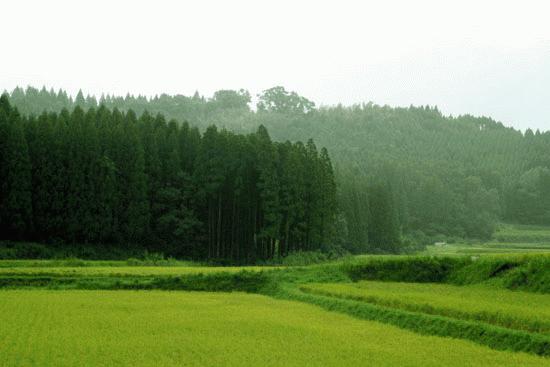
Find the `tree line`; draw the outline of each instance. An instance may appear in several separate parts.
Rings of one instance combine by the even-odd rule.
[[[40,114],[43,110],[59,112],[63,108],[96,108],[100,105],[125,111],[161,113],[168,118],[188,122],[203,132],[212,124],[236,133],[251,133],[261,125],[266,127],[274,141],[305,141],[311,137],[319,144],[328,148],[335,168],[338,210],[337,219],[340,245],[352,251],[394,251],[392,244],[377,245],[376,234],[382,232],[390,234],[385,238],[402,238],[420,243],[428,243],[440,238],[490,238],[497,222],[502,221],[550,225],[550,196],[547,191],[550,166],[550,132],[531,131],[521,132],[486,117],[460,116],[444,116],[437,108],[428,106],[392,107],[366,103],[346,107],[341,105],[316,107],[313,102],[281,87],[268,89],[259,95],[256,109],[251,108],[251,95],[246,91],[220,90],[209,98],[196,93],[191,96],[165,94],[153,97],[104,95],[98,98],[79,92],[74,99],[64,91],[29,88],[16,88],[10,95],[10,101],[25,114]],[[379,195],[388,197],[382,210],[391,213],[382,228],[378,228],[375,204]]]
[[[107,244],[123,247],[137,246],[174,256],[197,259],[223,259],[235,262],[253,262],[286,255],[294,251],[329,250],[337,241],[335,237],[346,230],[339,229],[336,181],[328,151],[324,148],[318,150],[312,139],[305,144],[298,142],[272,142],[266,127],[260,126],[255,133],[237,134],[211,125],[202,132],[185,122],[167,121],[163,115],[145,112],[138,116],[131,110],[124,112],[102,106],[86,109],[76,106],[71,110],[62,107],[60,112],[45,111],[38,115],[22,115],[11,103],[5,93],[0,99],[0,239],[74,243]]]

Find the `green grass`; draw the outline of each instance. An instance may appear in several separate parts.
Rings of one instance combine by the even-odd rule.
[[[500,254],[525,254],[550,253],[550,226],[518,225],[502,223],[498,225],[492,239],[488,242],[468,243],[454,243],[441,246],[430,245],[419,254],[428,255],[444,256],[451,255],[477,255]]]
[[[550,357],[550,339],[543,335],[504,328],[476,321],[463,320],[441,316],[408,311],[371,304],[364,302],[342,298],[319,295],[305,292],[298,289],[284,288],[279,291],[278,297],[289,300],[294,300],[316,305],[328,311],[346,314],[361,319],[381,322],[424,335],[430,335],[455,338],[467,340],[499,350],[505,350],[530,353],[542,356]]]
[[[377,280],[407,282],[434,283],[448,283],[461,285],[482,283],[497,288],[502,288],[550,294],[550,254],[491,254],[493,255],[473,256],[397,256],[393,258],[363,257],[342,264],[343,271],[354,281],[363,280]]]
[[[497,230],[493,236],[498,242],[512,242],[519,243],[517,242],[536,243],[545,243],[550,247],[550,226],[519,225],[507,224],[502,224],[498,226]]]
[[[550,360],[528,354],[497,351],[467,341],[420,335],[383,324],[361,320],[302,303],[277,300],[263,296],[238,293],[226,294],[148,291],[87,291],[5,290],[0,292],[0,366],[105,366],[120,365],[145,366],[435,366],[550,366]]]
[[[97,266],[75,267],[64,266],[62,267],[28,267],[19,266],[15,267],[0,267],[0,276],[11,275],[42,276],[79,276],[79,277],[92,276],[157,276],[161,275],[166,276],[178,276],[192,274],[204,274],[224,272],[228,272],[233,273],[245,270],[250,271],[258,271],[276,268],[276,267],[247,266],[241,267],[219,267],[197,266],[172,266],[168,267],[154,266]]]
[[[550,253],[550,242],[546,243],[513,243],[489,242],[488,243],[472,244],[449,244],[442,246],[429,245],[421,254],[426,255],[446,256],[453,255],[483,255],[506,254],[539,254]]]
[[[301,286],[301,289],[312,293],[363,301],[368,303],[406,310],[467,320],[481,321],[504,327],[550,335],[550,296],[523,292],[516,292],[503,289],[495,289],[478,286],[456,286],[444,284],[429,284],[365,281],[351,284],[342,283],[338,284],[310,284]]]
[[[0,268],[31,267],[43,268],[56,267],[109,267],[148,266],[171,267],[182,267],[201,266],[201,264],[190,261],[186,261],[170,259],[150,260],[135,259],[121,260],[85,260],[77,258],[63,258],[65,259],[35,260],[0,260]]]
[[[125,359],[124,354],[145,355],[143,364],[174,365],[256,365],[435,365],[435,358],[427,363],[417,355],[434,355],[417,345],[407,350],[397,359],[377,341],[381,337],[368,334],[365,346],[355,339],[346,323],[333,325],[334,331],[321,337],[330,341],[309,339],[331,355],[316,355],[312,345],[294,349],[283,362],[273,356],[285,349],[279,337],[299,345],[301,340],[294,341],[294,332],[302,333],[299,320],[308,320],[310,312],[320,312],[319,319],[344,318],[350,322],[379,328],[379,334],[402,338],[401,333],[420,338],[431,337],[435,344],[455,338],[490,351],[507,350],[510,357],[505,360],[511,365],[523,365],[523,353],[550,357],[550,335],[548,294],[550,290],[550,255],[520,253],[480,254],[473,256],[454,253],[449,256],[400,256],[366,255],[306,266],[249,266],[215,267],[167,259],[146,263],[140,260],[118,261],[92,261],[73,258],[58,260],[0,260],[0,288],[8,288],[0,291],[0,353],[12,353],[13,344],[2,351],[2,343],[18,337],[3,332],[3,326],[31,329],[24,316],[17,316],[14,321],[3,321],[18,312],[3,307],[3,303],[19,303],[29,320],[39,320],[57,309],[77,319],[52,318],[56,324],[73,323],[78,331],[81,318],[91,323],[82,329],[90,330],[92,348],[87,344],[75,346],[79,351],[101,348],[96,340],[104,340],[113,350],[90,361],[89,365],[141,365],[138,361]],[[170,338],[184,341],[184,346],[163,340],[152,352],[126,352],[138,347],[121,342],[120,346],[106,336],[93,335],[94,325],[119,324],[128,318],[138,317],[137,329],[125,329],[131,344],[134,335],[141,335],[133,342],[150,351],[148,335],[161,329]],[[7,360],[15,365],[73,365],[72,358],[57,355],[53,346],[43,355],[29,351],[30,360],[10,355]],[[213,346],[204,341],[207,359],[196,359],[202,345],[188,346],[203,336],[199,330],[208,330],[210,318],[221,329],[220,334],[240,335],[231,341],[224,340]],[[241,349],[240,339],[247,340],[249,332],[251,344],[264,336],[269,347],[255,357],[252,350]],[[512,244],[492,243],[488,249],[523,250],[527,247],[544,247],[544,244]],[[213,298],[221,306],[204,318],[197,317]],[[87,304],[105,304],[104,315],[88,314]],[[247,329],[248,316],[255,314],[258,306],[266,316],[257,318],[253,329]],[[225,319],[227,308],[233,302],[242,303],[229,320]],[[479,355],[455,365],[487,364]],[[356,352],[345,350],[333,339],[353,343]],[[282,331],[271,325],[272,314],[285,323]],[[155,318],[175,311],[173,323],[163,319],[157,324]],[[245,327],[224,328],[233,320],[244,320]],[[361,284],[379,284],[375,294],[363,294],[374,289]],[[23,338],[33,345],[33,332],[29,331]],[[114,310],[113,320],[107,321],[109,306]],[[508,288],[547,294],[511,292]],[[185,311],[187,319],[179,320],[179,308]],[[372,282],[351,284],[351,281],[377,280]],[[388,281],[424,283],[420,284],[389,283]],[[172,305],[166,309],[156,301]],[[451,361],[437,365],[453,365]],[[230,294],[204,292],[235,292]],[[441,344],[440,349],[452,348]],[[82,307],[80,313],[72,308]],[[109,326],[102,328],[108,334]],[[221,359],[218,354],[230,356]],[[50,325],[43,329],[56,329]],[[0,366],[6,365],[0,358]]]
[[[464,285],[467,284],[478,284],[483,283],[494,287],[550,294],[550,255],[546,254],[542,254],[536,255],[532,254],[524,255],[497,255],[482,257],[453,272],[446,280],[451,283]]]

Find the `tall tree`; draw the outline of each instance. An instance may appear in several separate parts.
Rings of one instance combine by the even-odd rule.
[[[32,228],[31,174],[31,167],[27,144],[21,118],[17,110],[11,108],[7,96],[0,96],[0,175],[1,179],[0,184],[0,231],[9,239],[22,239]]]

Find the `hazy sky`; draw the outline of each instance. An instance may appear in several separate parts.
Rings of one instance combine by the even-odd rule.
[[[17,1],[3,1],[0,10],[1,45],[0,66],[0,90],[29,85],[63,88],[73,94],[80,88],[89,93],[140,94],[151,95],[163,93],[191,95],[196,89],[208,96],[218,89],[247,89],[253,94],[276,85],[282,85],[321,104],[369,102],[393,105],[437,105],[446,114],[469,114],[490,116],[508,125],[523,129],[527,127],[550,131],[550,6],[548,1],[387,1],[281,1],[129,1]]]

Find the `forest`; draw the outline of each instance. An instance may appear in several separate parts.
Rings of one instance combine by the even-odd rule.
[[[7,96],[2,96],[0,112],[0,164],[2,177],[0,226],[4,239],[45,241],[60,240],[70,243],[102,243],[136,245],[175,256],[197,259],[225,259],[250,262],[285,255],[292,251],[313,251],[327,248],[333,240],[336,211],[336,187],[332,165],[326,149],[318,151],[313,141],[276,143],[272,142],[266,129],[260,126],[254,134],[239,135],[211,126],[203,133],[185,123],[167,122],[162,115],[141,114],[138,118],[131,110],[125,113],[101,107],[84,110],[79,106],[69,111],[43,113],[37,117],[24,118],[10,104]]]
[[[265,259],[300,250],[343,250],[355,253],[397,253],[439,240],[489,239],[500,221],[528,224],[550,224],[550,133],[527,130],[524,134],[486,117],[445,116],[434,106],[395,108],[369,103],[351,106],[316,106],[314,102],[282,87],[270,88],[257,96],[254,109],[249,91],[220,90],[209,98],[202,96],[162,95],[151,98],[140,96],[86,96],[80,91],[73,99],[65,91],[19,87],[2,97],[2,168],[8,160],[24,173],[2,187],[2,201],[11,204],[10,184],[18,194],[16,215],[4,204],[2,217],[18,218],[16,227],[1,230],[11,239],[55,240],[91,243],[138,243],[161,252],[190,258]],[[10,149],[19,152],[19,157],[10,156]],[[328,149],[317,150],[315,143]],[[49,197],[56,192],[62,197]]]

